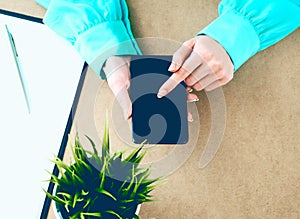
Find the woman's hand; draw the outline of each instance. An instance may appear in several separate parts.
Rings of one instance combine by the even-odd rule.
[[[103,68],[104,72],[105,72],[108,84],[120,105],[123,110],[124,116],[126,120],[130,118],[132,113],[132,104],[129,95],[128,91],[130,84],[130,72],[129,67],[130,59],[129,57],[119,56],[113,56],[109,58],[108,58]]]
[[[187,86],[191,87],[197,91],[204,89],[206,91],[210,91],[227,83],[233,78],[234,66],[229,56],[223,47],[218,43],[209,37],[208,36],[200,35],[189,40],[183,43],[183,45],[177,50],[173,56],[172,64],[170,65],[169,70],[174,73],[160,88],[157,96],[160,98],[166,95],[178,85],[181,81],[185,82]]]

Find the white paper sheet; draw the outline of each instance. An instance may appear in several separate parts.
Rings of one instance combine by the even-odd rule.
[[[49,160],[53,158],[53,154],[57,154],[60,146],[84,63],[73,47],[50,30],[45,26],[41,24],[0,14],[0,128],[1,156],[0,161],[1,175],[0,180],[1,208],[1,218],[23,218],[28,219],[39,218],[45,197],[42,187],[47,189],[48,183],[42,182],[50,178],[45,169],[52,171],[54,165]],[[26,104],[13,55],[5,28],[6,23],[14,38],[26,82],[32,113],[28,114]]]

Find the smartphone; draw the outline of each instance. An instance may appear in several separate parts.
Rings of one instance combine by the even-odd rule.
[[[173,90],[169,94],[162,98],[158,98],[157,95],[159,89],[163,84],[173,73],[169,72],[168,69],[171,63],[172,56],[143,56],[132,56],[130,64],[131,79],[130,86],[130,96],[132,103],[132,136],[133,142],[138,144],[145,142],[148,144],[186,144],[188,140],[187,103],[186,85],[182,82]]]

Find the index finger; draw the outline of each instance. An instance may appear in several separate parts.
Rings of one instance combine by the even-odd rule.
[[[178,84],[184,80],[201,64],[201,60],[199,57],[199,55],[194,52],[192,52],[189,57],[185,60],[183,64],[179,70],[171,75],[171,76],[161,87],[158,92],[157,97],[160,98],[166,95],[174,89]]]
[[[162,98],[162,97],[167,95],[170,92],[182,81],[183,81],[182,76],[179,74],[175,73],[171,75],[171,76],[160,88],[157,95],[158,98]]]

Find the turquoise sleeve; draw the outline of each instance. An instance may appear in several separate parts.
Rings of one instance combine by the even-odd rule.
[[[125,0],[53,0],[49,1],[41,0],[37,1],[48,8],[45,16],[43,20],[45,24],[62,37],[70,42],[76,49],[83,58],[96,73],[103,77],[101,73],[102,66],[108,57],[115,55],[133,55],[140,54],[140,51],[131,31],[130,24],[128,17],[128,9]]]
[[[298,28],[300,24],[300,1],[298,0],[291,1],[287,0],[223,0],[219,5],[219,17],[198,33],[198,35],[203,34],[207,35],[221,44],[230,56],[236,70],[253,55],[262,50],[274,44]]]

